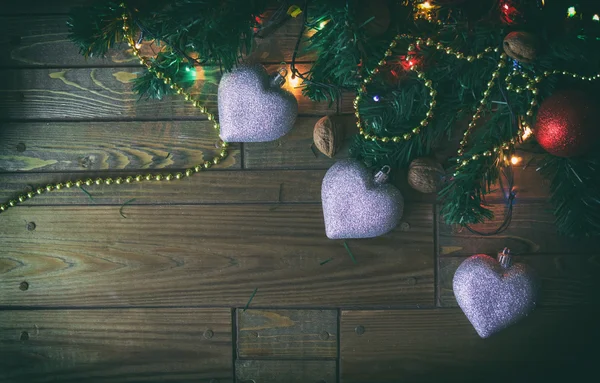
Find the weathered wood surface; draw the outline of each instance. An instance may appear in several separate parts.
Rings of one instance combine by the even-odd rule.
[[[238,357],[244,359],[279,358],[304,359],[327,358],[333,359],[337,357],[338,331],[338,312],[333,310],[237,310],[238,327],[237,342]]]
[[[139,96],[133,93],[131,80],[140,72],[140,68],[76,68],[72,69],[12,69],[0,70],[0,119],[68,120],[95,119],[128,120],[148,120],[180,118],[204,119],[203,115],[180,95],[167,96],[162,100],[139,100]],[[217,68],[199,68],[197,72],[197,81],[189,92],[199,96],[205,106],[216,113],[216,97],[220,74]],[[335,105],[330,106],[325,102],[315,103],[303,96],[300,89],[290,81],[283,86],[295,95],[299,104],[299,115],[320,115],[337,112]],[[274,72],[280,65],[266,65],[268,72]],[[306,70],[306,65],[298,65],[300,71]]]
[[[59,14],[52,14],[33,16],[25,18],[17,16],[8,17],[0,15],[0,21],[4,32],[0,40],[0,47],[4,53],[0,58],[0,67],[71,67],[124,67],[139,66],[139,62],[131,53],[131,49],[125,44],[118,45],[111,49],[105,58],[84,58],[78,51],[78,47],[68,38],[67,15]],[[252,53],[245,59],[267,63],[278,63],[282,61],[290,62],[302,22],[301,18],[293,18],[264,38],[255,38]],[[314,60],[314,54],[306,55],[301,46],[296,61],[301,62]],[[149,55],[153,54],[152,50],[148,49],[141,50]],[[273,12],[268,12],[264,15],[267,19]]]
[[[398,229],[380,238],[348,242],[356,260],[355,264],[341,242],[328,240],[325,235],[321,206],[311,204],[284,205],[126,206],[123,212],[127,218],[121,217],[118,206],[33,207],[16,209],[1,215],[0,235],[3,239],[3,248],[0,254],[0,295],[5,306],[54,306],[209,305],[228,307],[244,307],[255,288],[259,289],[250,307],[397,307],[434,306],[434,285],[433,210],[430,204],[412,204],[406,207],[404,218],[406,231]],[[28,291],[19,291],[19,284],[26,280],[30,287]],[[29,221],[35,223],[35,230],[27,230]]]
[[[210,121],[157,121],[135,122],[94,122],[84,123],[70,122],[36,123],[8,123],[3,125],[3,129],[0,133],[0,172],[50,172],[63,171],[74,172],[79,171],[84,172],[102,170],[160,170],[170,168],[181,169],[195,165],[212,158],[220,149],[215,148],[219,139]],[[236,169],[241,167],[240,144],[232,144],[229,151],[231,155],[218,167]]]
[[[449,226],[440,222],[439,233],[439,256],[469,256],[482,253],[494,255],[505,247],[510,248],[512,252],[518,255],[535,254],[563,255],[595,252],[596,239],[572,239],[559,235],[555,226],[552,211],[552,206],[547,203],[526,201],[522,203],[517,199],[513,209],[513,217],[509,227],[503,234],[487,237],[471,234],[468,230]],[[477,231],[490,232],[498,228],[504,218],[505,204],[495,204],[491,206],[496,216],[495,220],[482,224],[473,226]]]
[[[66,382],[156,382],[160,381],[179,382],[184,381],[205,382],[233,382],[231,355],[231,311],[227,309],[127,309],[113,310],[90,310],[0,311],[0,381],[29,383],[55,381]]]
[[[460,309],[384,311],[343,311],[341,319],[341,383],[394,382],[512,382],[555,381],[566,378],[570,381],[587,380],[586,375],[595,373],[597,361],[595,349],[600,337],[596,310],[577,307],[539,308],[521,322],[486,340],[480,339]]]
[[[230,171],[220,171],[215,167],[208,171],[179,181],[147,182],[107,186],[103,185],[83,186],[92,195],[92,199],[78,188],[56,190],[51,193],[45,193],[27,201],[23,206],[56,205],[121,205],[127,201],[133,205],[166,204],[207,204],[252,203],[276,204],[285,203],[321,203],[321,186],[326,170],[282,170],[262,171],[258,170]],[[0,201],[6,201],[50,183],[65,182],[69,180],[105,178],[109,176],[114,177],[125,177],[131,174],[146,174],[156,172],[146,170],[141,172],[99,172],[47,173],[6,173],[0,175]],[[400,189],[407,203],[424,202],[432,202],[432,196],[420,194],[410,189],[404,178],[396,178],[395,182]],[[169,169],[157,173],[174,173],[182,169]]]
[[[278,383],[282,382],[291,383],[334,383],[337,381],[336,362],[323,360],[318,361],[296,360],[236,360],[236,381],[239,383]]]
[[[40,195],[27,202],[25,206],[54,205],[120,205],[133,199],[128,205],[171,204],[207,204],[252,203],[274,204],[285,203],[321,203],[321,183],[325,170],[248,171],[219,171],[214,168],[209,171],[179,181],[147,182],[107,186],[83,186],[92,196],[93,200],[78,188],[64,189]],[[5,201],[39,186],[70,180],[106,177],[106,172],[86,172],[82,173],[56,173],[6,174],[0,175],[0,200]],[[124,176],[130,173],[111,173],[112,177]]]
[[[541,282],[541,288],[539,305],[563,305],[567,306],[598,303],[597,294],[600,283],[598,276],[600,272],[600,257],[595,254],[586,255],[570,254],[559,254],[557,255],[529,255],[521,257],[515,257],[515,261],[530,265],[535,271]],[[457,305],[453,292],[452,282],[455,271],[466,257],[443,257],[439,259],[438,286],[438,293],[439,305],[445,307],[456,307]]]

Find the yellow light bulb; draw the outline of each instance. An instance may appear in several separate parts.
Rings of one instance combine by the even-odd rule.
[[[288,83],[290,87],[294,88],[298,86],[300,82],[301,79],[297,76],[293,76],[293,75],[290,70],[290,72],[287,77],[287,83]]]
[[[511,158],[511,163],[514,165],[518,165],[522,160],[522,158],[521,157],[513,156]]]
[[[530,127],[527,126],[524,130],[522,137],[522,140],[525,141],[530,137],[533,133]]]
[[[431,9],[432,7],[431,3],[429,1],[426,1],[418,6],[421,8],[426,9]]]
[[[140,49],[142,46],[142,44],[140,43],[136,43],[135,46],[136,49]]]

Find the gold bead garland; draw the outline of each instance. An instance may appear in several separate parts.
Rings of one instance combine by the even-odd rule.
[[[437,92],[433,86],[432,81],[426,77],[425,73],[417,69],[417,65],[411,65],[409,69],[417,73],[418,78],[422,80],[429,91],[430,100],[428,112],[425,114],[425,118],[415,127],[411,131],[399,136],[385,136],[383,137],[368,133],[364,128],[358,106],[363,97],[367,92],[367,85],[373,81],[374,76],[380,73],[380,68],[387,64],[387,58],[393,54],[392,49],[396,47],[399,41],[404,40],[411,40],[414,42],[409,45],[406,60],[410,62],[414,57],[411,53],[418,47],[425,45],[436,49],[448,55],[453,55],[456,59],[471,62],[484,58],[485,54],[490,53],[497,53],[500,49],[489,47],[482,52],[476,55],[466,55],[442,44],[434,42],[431,38],[426,39],[418,38],[405,34],[398,34],[391,42],[383,57],[375,68],[363,79],[363,83],[359,88],[353,103],[357,120],[356,124],[360,134],[366,140],[385,143],[392,142],[396,143],[410,140],[420,133],[422,128],[427,127],[433,118],[434,114],[434,109],[437,104],[436,98]],[[478,114],[482,113],[478,109]],[[494,72],[497,78],[498,74]],[[506,64],[502,64],[501,68]],[[479,107],[483,108],[483,104]]]
[[[75,187],[98,185],[115,185],[130,184],[139,182],[180,180],[200,172],[204,169],[209,169],[214,164],[218,164],[228,156],[228,143],[219,139],[219,154],[213,158],[186,170],[182,173],[178,172],[174,174],[148,174],[144,175],[140,174],[123,177],[117,177],[116,179],[99,177],[94,180],[90,178],[86,179],[70,180],[53,184],[49,184],[44,187],[39,187],[33,191],[20,195],[15,199],[10,200],[4,204],[0,204],[0,212],[4,212],[8,209],[44,193],[65,188],[69,189]],[[207,111],[206,107],[202,106],[200,101],[177,84],[158,69],[153,67],[151,61],[141,55],[134,39],[130,32],[130,28],[128,22],[129,17],[127,13],[122,14],[124,38],[133,51],[133,55],[139,58],[141,64],[145,66],[158,78],[163,80],[165,84],[170,85],[171,89],[184,96],[185,100],[189,101],[203,113],[207,116],[208,120],[213,121],[214,128],[218,131],[220,127],[215,115]],[[120,6],[126,11],[126,7],[124,3]]]
[[[569,76],[575,79],[586,81],[592,81],[600,79],[600,73],[593,76],[584,76],[570,72],[557,70],[550,71],[546,71],[542,74],[534,77],[523,71],[517,71],[516,68],[513,72],[508,74],[505,79],[506,86],[506,90],[521,93],[530,92],[531,98],[529,108],[526,113],[526,117],[532,117],[535,113],[535,109],[538,105],[537,97],[539,93],[538,85],[545,79],[553,75],[560,75]],[[519,142],[527,139],[532,129],[530,124],[524,117],[521,121],[517,135],[509,140],[502,142],[491,150],[485,151],[479,154],[475,154],[468,158],[460,158],[464,153],[464,147],[459,148],[459,158],[457,159],[458,165],[454,176],[457,176],[463,168],[467,166],[470,162],[478,160],[481,156],[490,157],[494,155],[501,156],[504,151],[508,150]],[[514,83],[514,79],[520,77],[527,82],[525,86],[520,86]]]

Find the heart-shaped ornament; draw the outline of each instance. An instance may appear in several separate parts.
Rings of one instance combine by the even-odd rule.
[[[326,233],[327,237],[331,239],[370,238],[385,234],[395,228],[402,216],[403,210],[403,198],[399,190],[392,185],[386,184],[389,167],[387,167],[373,176],[372,172],[356,160],[343,160],[334,164],[325,175],[322,185],[322,201]]]
[[[291,130],[295,122],[298,110],[298,103],[293,94],[281,88],[285,80],[285,69],[281,70],[272,77],[261,64],[251,66],[241,66],[224,75],[219,85],[218,92],[218,101],[220,132],[221,139],[227,142],[262,142],[273,141],[283,136]]]
[[[524,264],[512,264],[512,257],[506,248],[496,259],[486,255],[476,255],[467,259],[458,267],[453,280],[453,289],[457,302],[481,338],[486,338],[510,326],[529,314],[535,308],[538,292],[538,282],[533,270]]]

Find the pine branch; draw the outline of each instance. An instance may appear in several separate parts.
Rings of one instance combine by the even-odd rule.
[[[550,201],[554,206],[555,222],[560,232],[571,237],[594,236],[600,235],[600,159],[596,155],[585,158],[561,158],[548,155],[539,170],[543,176],[551,181],[550,191],[551,195]]]

